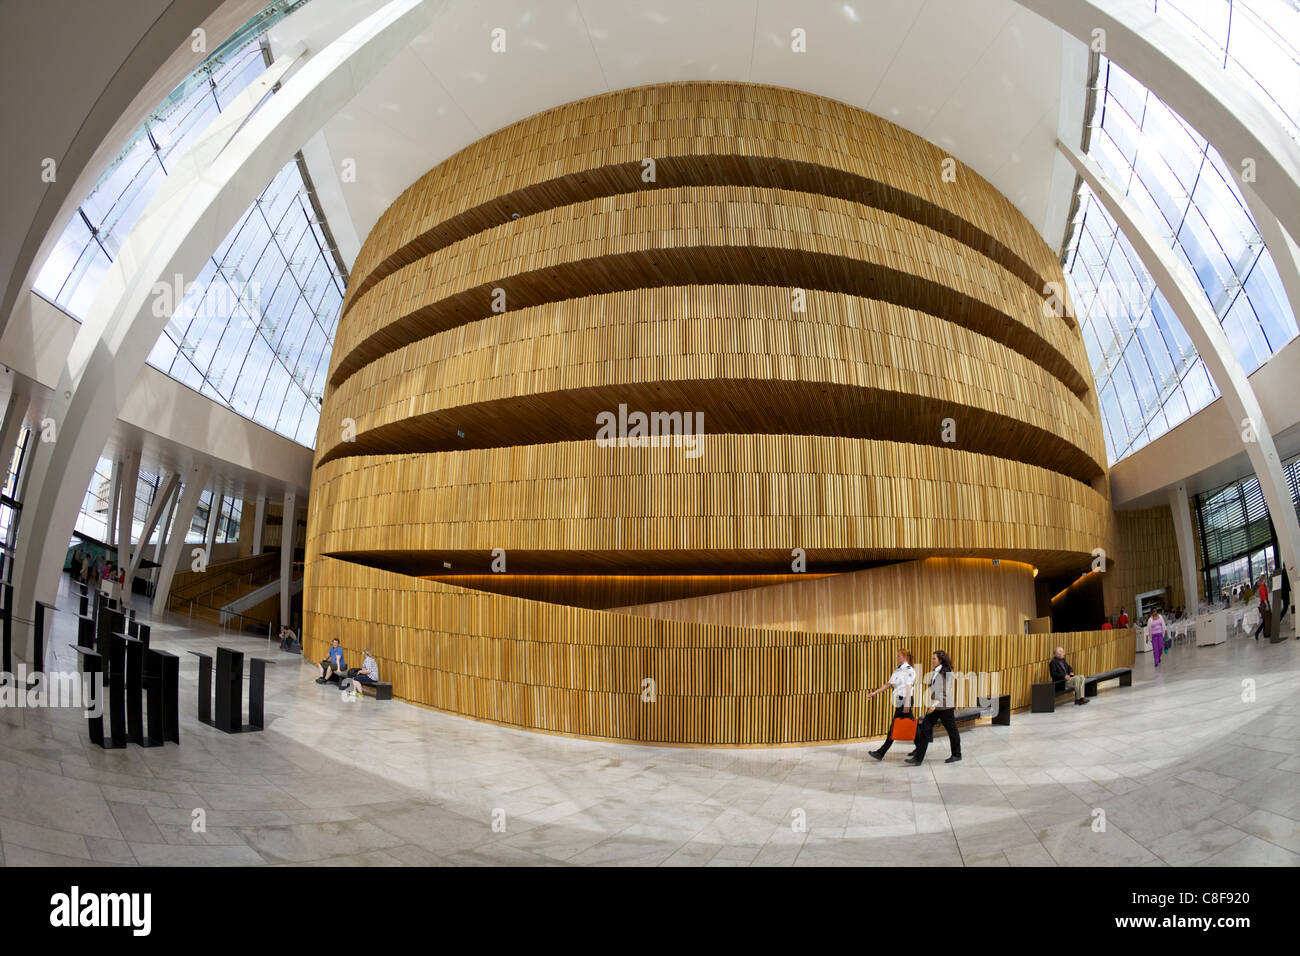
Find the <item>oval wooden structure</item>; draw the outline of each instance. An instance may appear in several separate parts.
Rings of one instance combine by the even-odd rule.
[[[1007,199],[959,162],[952,182],[942,150],[876,116],[806,93],[748,85],[686,83],[621,91],[562,106],[491,134],[432,170],[401,195],[371,231],[351,275],[324,400],[309,511],[304,608],[308,655],[338,636],[353,655],[369,645],[400,698],[466,716],[555,733],[679,744],[756,745],[854,739],[882,732],[888,702],[864,697],[888,676],[896,647],[950,650],[960,670],[985,674],[1021,707],[1059,642],[1082,671],[1131,662],[1134,642],[1122,632],[1032,636],[1009,631],[1031,611],[1033,568],[1061,574],[1087,568],[1095,548],[1112,549],[1104,444],[1086,353],[1076,324],[1048,306],[1065,283],[1054,255]],[[946,602],[938,634],[843,634],[828,621],[889,632],[926,620],[903,583],[870,591],[874,613],[857,613],[858,580],[912,582],[915,569],[864,571],[887,563],[943,558],[923,570],[931,598]],[[668,427],[696,420],[705,430],[659,448],[603,440],[597,418],[633,410]],[[990,574],[990,559],[1019,562],[1016,581]],[[981,590],[1008,605],[996,614],[979,605]],[[900,591],[892,629],[879,606]]]

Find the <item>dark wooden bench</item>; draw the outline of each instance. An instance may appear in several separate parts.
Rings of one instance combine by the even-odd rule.
[[[1064,682],[1049,681],[1033,684],[1031,688],[1031,713],[1054,713],[1057,698],[1073,692],[1064,687]],[[1107,680],[1119,678],[1120,686],[1132,686],[1132,668],[1118,668],[1092,675],[1084,678],[1085,698],[1097,697],[1099,683]]]
[[[354,686],[361,688],[362,692],[368,696],[374,696],[376,700],[391,700],[393,696],[392,689],[392,684],[388,682],[378,682],[374,684],[367,684],[355,682]]]
[[[973,721],[983,716],[991,716],[992,725],[1010,726],[1011,717],[1010,695],[1002,695],[996,698],[986,697],[977,697],[978,706],[956,709],[954,716],[955,721],[959,724]]]

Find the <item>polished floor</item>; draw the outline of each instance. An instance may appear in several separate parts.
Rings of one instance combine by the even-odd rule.
[[[1139,657],[1133,687],[1107,689],[1087,707],[1064,706],[1052,715],[1015,714],[1010,727],[977,726],[963,734],[964,762],[947,766],[948,744],[941,731],[924,767],[903,767],[904,747],[877,764],[862,744],[764,750],[681,749],[574,740],[481,724],[396,702],[354,701],[313,682],[306,663],[256,639],[230,638],[170,618],[153,626],[154,643],[181,655],[182,746],[104,751],[89,745],[79,712],[0,708],[0,861],[5,865],[483,865],[1294,865],[1300,858],[1300,640],[1274,645],[1238,637],[1218,647],[1178,646],[1155,673],[1148,655]],[[194,719],[197,661],[185,651],[210,649],[220,642],[277,660],[268,677],[267,727],[263,733],[227,737]],[[61,594],[51,650],[51,669],[73,669],[71,601]],[[205,832],[194,832],[195,810],[203,810]]]

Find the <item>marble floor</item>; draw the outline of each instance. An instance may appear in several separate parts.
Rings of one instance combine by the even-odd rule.
[[[7,865],[564,865],[1275,865],[1300,863],[1300,640],[1274,645],[1237,637],[1218,647],[1177,646],[1156,673],[1147,654],[1139,657],[1133,687],[1106,689],[1087,707],[1062,706],[1054,715],[1015,714],[1010,727],[979,726],[963,734],[964,762],[946,765],[947,741],[941,732],[924,767],[903,767],[904,747],[877,764],[861,744],[763,750],[682,749],[575,740],[491,726],[396,702],[353,701],[314,683],[307,664],[256,639],[224,637],[171,616],[153,625],[154,643],[181,655],[182,746],[106,751],[90,746],[79,711],[0,708],[0,863]],[[278,660],[268,671],[266,731],[229,737],[194,720],[197,661],[186,650],[211,650],[219,642]],[[61,594],[50,654],[52,669],[74,669],[72,601]],[[203,810],[205,831],[194,833],[195,810]]]

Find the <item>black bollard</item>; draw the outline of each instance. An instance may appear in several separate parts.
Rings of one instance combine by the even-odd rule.
[[[127,735],[130,741],[142,746],[146,745],[143,708],[144,648],[141,642],[133,638],[118,636],[125,646],[125,692]]]

